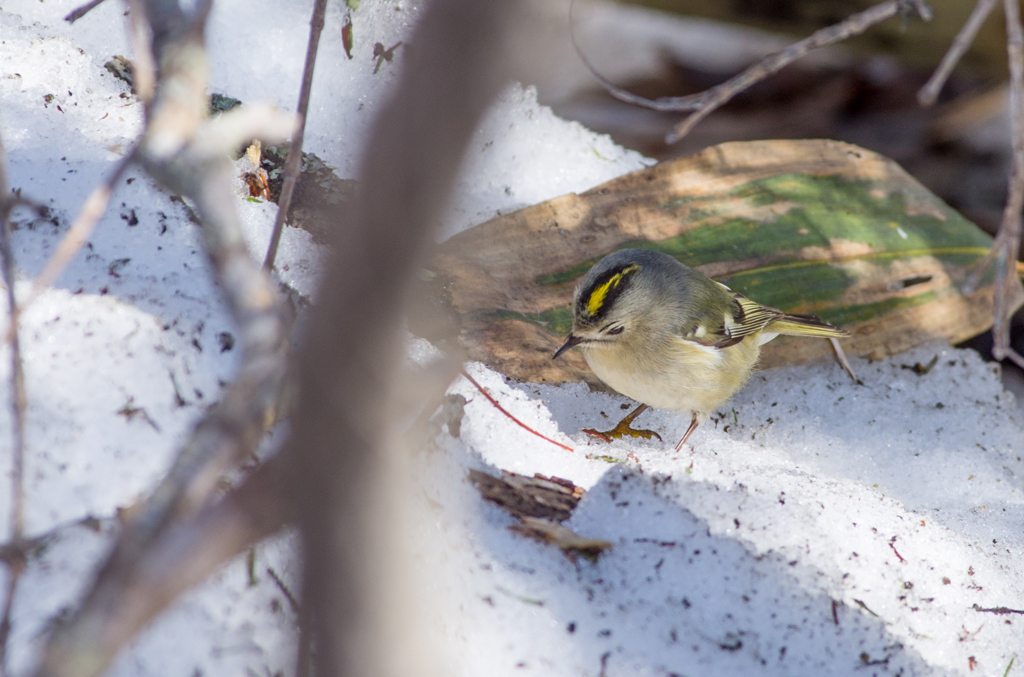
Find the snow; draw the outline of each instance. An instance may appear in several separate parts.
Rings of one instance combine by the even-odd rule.
[[[689,417],[666,411],[647,412],[638,422],[659,432],[665,440],[593,443],[579,429],[613,424],[631,402],[572,383],[557,387],[515,383],[477,363],[469,372],[521,421],[576,451],[562,450],[515,425],[461,378],[450,389],[468,400],[459,438],[442,431],[410,463],[415,482],[414,546],[436,601],[427,614],[456,675],[1002,674],[1024,646],[1021,617],[974,610],[1024,606],[1023,420],[1013,396],[1003,391],[997,370],[972,353],[933,343],[882,362],[853,361],[864,385],[853,385],[836,365],[821,365],[761,373],[697,432],[681,453],[671,451]],[[13,675],[26,675],[37,658],[50,620],[72,608],[117,532],[117,513],[141,498],[166,469],[182,439],[235,373],[234,328],[209,273],[199,231],[186,207],[134,169],[122,181],[86,250],[21,319],[28,393],[26,520],[29,535],[52,534],[18,586],[10,657]],[[10,0],[0,12],[0,119],[11,184],[49,207],[46,217],[16,212],[14,238],[22,299],[91,188],[112,169],[141,127],[141,106],[102,65],[115,54],[129,55],[119,3],[107,2],[71,27],[60,20],[77,3],[66,0]],[[114,664],[112,675],[294,674],[295,613],[271,571],[292,591],[299,577],[294,534],[288,532],[254,549],[251,580],[245,557],[231,564],[157,620]],[[532,87],[515,85],[501,94],[473,138],[442,229],[442,237],[503,212],[596,185],[651,161],[550,112]],[[341,3],[330,4],[307,134],[308,148],[353,178],[362,142],[402,63],[402,50],[374,76],[373,44],[403,41],[421,11],[420,3],[363,1],[353,15],[356,44],[350,61],[340,45]],[[224,1],[211,16],[212,89],[247,101],[268,100],[290,109],[297,94],[311,4]],[[514,519],[482,499],[465,478],[469,468],[560,476],[588,490],[567,525],[581,535],[614,543],[596,562],[572,559],[506,529]],[[326,253],[304,231],[287,228],[278,258],[283,282],[311,296]],[[600,4],[584,10],[582,38],[600,44],[600,26],[635,31],[655,21],[639,11]],[[249,245],[261,255],[276,208],[238,196]],[[10,467],[10,412],[0,406],[0,465]],[[9,538],[9,493],[0,489],[0,541]],[[10,354],[0,350],[0,381],[6,401]],[[423,359],[433,348],[412,340],[410,353]],[[906,368],[939,359],[927,375]],[[641,53],[628,69],[652,61]]]
[[[596,563],[570,561],[550,547],[524,546],[520,536],[493,532],[510,521],[495,507],[466,521],[461,508],[442,507],[430,520],[474,570],[438,596],[461,610],[460,630],[467,646],[492,633],[505,638],[508,627],[533,627],[532,637],[496,643],[479,657],[466,646],[464,674],[479,674],[487,667],[509,675],[521,661],[535,674],[596,674],[607,652],[607,674],[848,674],[874,660],[877,674],[966,674],[970,656],[982,674],[1001,674],[1021,646],[1020,618],[982,613],[972,608],[1020,607],[1022,572],[1021,416],[1011,394],[1004,392],[997,371],[973,353],[933,343],[880,363],[853,360],[863,385],[853,385],[837,365],[821,365],[762,373],[706,423],[678,456],[670,450],[689,420],[671,412],[646,413],[637,423],[658,431],[667,441],[594,443],[574,431],[620,415],[624,398],[589,393],[580,385],[556,387],[509,383],[478,365],[474,376],[516,416],[539,431],[576,448],[573,454],[506,425],[466,381],[457,388],[469,401],[459,440],[446,440],[447,464],[559,475],[589,489],[567,525],[583,536],[615,543]],[[937,357],[934,369],[921,377],[905,368]],[[445,504],[437,470],[431,501]],[[496,443],[503,433],[512,444]]]

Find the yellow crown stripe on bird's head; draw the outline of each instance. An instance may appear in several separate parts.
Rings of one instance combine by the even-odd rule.
[[[641,265],[633,264],[624,268],[592,291],[587,303],[586,308],[589,315],[594,316],[598,314],[603,306],[609,291],[618,286],[624,277],[641,269]]]

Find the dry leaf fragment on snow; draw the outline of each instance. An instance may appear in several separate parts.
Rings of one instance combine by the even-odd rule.
[[[476,470],[470,470],[469,479],[479,490],[484,498],[500,505],[517,518],[532,517],[548,519],[560,522],[568,518],[583,494],[583,490],[567,480],[539,475],[528,477],[504,471],[502,477],[495,477]]]
[[[568,480],[536,474],[532,477],[504,471],[500,478],[475,470],[470,470],[469,479],[478,489],[484,498],[500,505],[521,522],[508,528],[525,536],[556,545],[571,557],[579,555],[593,559],[613,545],[607,541],[582,537],[558,523],[567,519],[584,493],[583,489]]]
[[[591,559],[595,558],[613,545],[611,542],[599,539],[584,538],[562,525],[545,519],[539,518],[523,517],[522,524],[510,526],[509,529],[525,536],[556,545],[571,557],[578,554]]]

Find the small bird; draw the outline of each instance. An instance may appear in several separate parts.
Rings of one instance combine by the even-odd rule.
[[[830,338],[849,337],[849,332],[824,322],[814,315],[790,314],[762,305],[688,267],[667,254],[645,249],[622,249],[601,259],[581,280],[574,293],[572,330],[552,359],[579,345],[590,368],[607,385],[641,404],[610,431],[584,430],[606,440],[626,435],[648,439],[657,433],[631,428],[631,423],[649,407],[692,412],[691,424],[675,449],[679,450],[702,421],[746,383],[759,357],[760,346],[781,334]]]

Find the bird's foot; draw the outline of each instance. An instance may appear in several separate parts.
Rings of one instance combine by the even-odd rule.
[[[614,428],[608,431],[599,431],[592,429],[583,429],[583,432],[603,440],[610,443],[612,439],[618,439],[625,436],[650,440],[652,437],[656,437],[660,442],[663,439],[656,432],[645,429],[636,429],[631,427],[631,423],[642,413],[649,407],[645,404],[641,404],[629,414],[620,421]]]
[[[631,421],[623,419],[614,429],[606,431],[598,431],[594,429],[583,429],[582,432],[607,442],[624,437],[642,438],[648,440],[653,437],[661,441],[662,439],[659,434],[651,430],[645,429],[636,429],[631,427]]]

